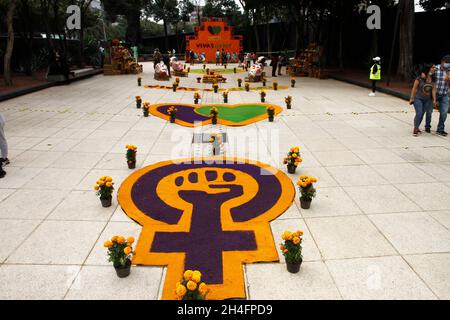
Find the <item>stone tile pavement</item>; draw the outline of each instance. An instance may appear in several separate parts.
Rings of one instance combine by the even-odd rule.
[[[272,124],[260,122],[244,128],[201,128],[206,132],[221,130],[229,134],[231,142],[227,149],[228,155],[256,157],[250,150],[233,150],[233,141],[242,136],[243,129],[258,133],[248,140],[258,147],[259,159],[285,170],[280,160],[291,146],[301,146],[304,162],[292,180],[296,180],[301,173],[318,177],[318,195],[309,211],[301,210],[298,201],[282,216],[271,224],[275,242],[279,244],[282,231],[301,228],[305,231],[304,254],[305,261],[298,275],[287,274],[283,263],[244,265],[248,299],[450,299],[450,139],[430,134],[412,138],[413,109],[402,100],[381,94],[370,99],[366,89],[331,80],[299,78],[295,89],[267,92],[267,102],[284,106],[284,97],[293,96],[293,109],[284,111]],[[129,219],[115,203],[112,208],[102,209],[92,187],[99,175],[111,175],[119,185],[131,173],[124,165],[125,144],[138,145],[138,168],[155,162],[193,155],[193,148],[175,148],[188,145],[193,130],[169,124],[156,117],[145,118],[135,107],[134,98],[137,94],[150,103],[192,102],[192,92],[176,92],[136,87],[136,75],[111,77],[98,76],[65,86],[58,86],[1,103],[0,108],[7,118],[6,133],[9,141],[11,165],[6,168],[8,175],[0,183],[0,299],[159,299],[166,270],[156,267],[134,267],[129,278],[118,279],[106,258],[103,241],[115,234],[139,236],[141,227]],[[258,92],[230,92],[229,103],[259,102]],[[152,64],[145,64],[143,84],[154,84]],[[203,93],[203,103],[221,103],[221,94]],[[196,75],[181,79],[181,86],[210,87],[196,84]],[[245,75],[226,75],[229,80],[223,87],[236,87],[236,79]],[[289,76],[276,78],[280,85],[289,85]],[[434,127],[438,117],[435,113],[433,121]]]

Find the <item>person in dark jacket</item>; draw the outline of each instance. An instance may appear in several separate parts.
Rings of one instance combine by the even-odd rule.
[[[276,76],[279,60],[279,55],[277,54],[273,55],[272,54],[270,66],[272,67],[272,77],[277,77],[277,74]]]
[[[163,57],[163,63],[167,66],[169,77],[171,77],[170,59],[169,54],[164,54]]]

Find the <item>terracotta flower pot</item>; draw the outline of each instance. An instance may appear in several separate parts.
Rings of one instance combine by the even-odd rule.
[[[107,208],[112,206],[112,196],[110,195],[109,197],[105,198],[100,198],[101,203],[104,208]]]
[[[299,272],[302,262],[301,260],[299,263],[293,263],[286,261],[286,264],[288,272],[295,274]]]
[[[291,104],[287,104],[287,109],[291,109]]]
[[[143,113],[144,117],[149,117],[149,111],[148,110],[144,110]]]
[[[269,122],[274,122],[274,116],[269,116]]]
[[[175,118],[176,117],[172,116],[170,118],[170,123],[175,123]]]
[[[312,201],[313,200],[307,200],[302,197],[300,199],[301,208],[306,210],[309,209],[310,209]]]
[[[128,260],[126,266],[124,267],[118,267],[114,266],[116,273],[119,278],[124,278],[129,276],[131,271],[131,261]]]
[[[136,102],[136,106],[138,110],[139,109],[141,108],[141,100],[140,102]]]
[[[213,125],[217,125],[217,117],[213,117],[212,119],[212,123]]]
[[[261,97],[261,102],[264,103],[265,102],[265,98]]]
[[[128,164],[128,168],[131,169],[135,169],[136,167],[136,161],[129,161]]]
[[[295,174],[296,172],[297,167],[294,165],[288,165],[287,167],[288,169],[288,173],[291,174]]]
[[[196,104],[197,105],[199,101],[198,99],[194,99],[194,104]]]
[[[228,98],[224,98],[224,103],[228,103]]]

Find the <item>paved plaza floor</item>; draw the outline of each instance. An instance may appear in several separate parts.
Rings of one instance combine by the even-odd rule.
[[[277,91],[267,90],[267,102],[282,106],[285,110],[271,123],[264,121],[240,128],[206,126],[198,130],[206,132],[227,132],[230,141],[238,141],[246,129],[257,133],[250,142],[258,146],[258,159],[286,171],[281,159],[290,147],[300,146],[304,160],[296,175],[289,175],[295,183],[301,173],[318,178],[317,195],[310,210],[301,210],[298,198],[287,212],[271,224],[277,248],[284,231],[302,229],[304,233],[304,261],[299,274],[288,274],[282,255],[279,263],[244,265],[247,299],[450,299],[450,138],[425,133],[418,137],[412,137],[413,108],[404,101],[382,94],[370,99],[366,89],[331,80],[298,78],[296,87]],[[126,166],[124,145],[133,144],[138,147],[138,169],[160,161],[201,155],[201,147],[190,145],[194,129],[184,128],[153,116],[143,118],[141,110],[136,109],[134,99],[138,95],[150,103],[193,103],[193,92],[152,89],[137,86],[135,75],[105,77],[100,75],[65,86],[55,87],[1,103],[0,109],[7,119],[6,133],[8,138],[11,164],[6,167],[7,175],[0,185],[0,299],[160,299],[166,271],[163,267],[133,267],[129,278],[119,279],[107,258],[103,242],[115,234],[138,237],[141,227],[125,215],[114,198],[113,208],[103,209],[92,188],[99,176],[112,176],[117,186],[132,173]],[[259,103],[259,91],[230,92],[229,103]],[[153,64],[144,63],[143,84],[159,84],[153,78]],[[222,95],[202,91],[202,103],[222,103]],[[209,84],[197,84],[196,75],[181,79],[181,86],[211,88]],[[254,157],[252,151],[227,148],[227,156]],[[223,88],[236,87],[240,74],[225,74],[228,81]],[[284,99],[288,95],[293,96],[293,110],[286,110]],[[280,85],[290,86],[290,78],[284,75],[276,79]],[[435,112],[433,119],[433,133],[439,116]]]

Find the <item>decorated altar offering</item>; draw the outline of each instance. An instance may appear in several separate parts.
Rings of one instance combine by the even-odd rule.
[[[292,147],[283,162],[287,166],[288,170],[288,173],[293,174],[295,173],[297,168],[303,161],[302,157],[301,159],[300,148],[298,147]]]
[[[169,76],[168,68],[167,67],[164,63],[165,62],[161,62],[155,65],[155,72],[154,76],[156,80],[163,81],[168,81],[170,77]]]
[[[302,175],[297,183],[298,187],[299,185],[301,195],[300,200],[302,210],[303,209],[309,209],[311,205],[311,203],[313,199],[316,195],[316,190],[312,184],[317,182],[317,179],[313,177]]]
[[[182,280],[176,284],[175,293],[178,300],[205,300],[209,290],[207,286],[204,282],[201,282],[202,276],[201,271],[196,271],[188,270],[184,272]]]
[[[294,233],[287,231],[283,233],[282,238],[285,241],[281,244],[280,248],[285,258],[287,269],[290,273],[298,273],[300,269],[301,265],[303,261],[302,251],[303,231],[300,230]]]
[[[110,239],[104,242],[104,247],[108,248],[108,261],[113,263],[113,265],[119,278],[124,278],[130,275],[131,268],[131,259],[134,253],[132,247],[132,245],[135,241],[134,237],[130,237],[126,238],[122,236],[115,236]]]
[[[128,167],[130,169],[135,169],[136,167],[136,163],[137,147],[133,145],[126,145],[126,151],[127,149],[126,156]]]
[[[111,177],[107,176],[104,176],[97,180],[95,187],[94,185],[94,190],[97,191],[97,196],[99,196],[101,202],[103,207],[111,207],[112,203],[112,194],[114,190],[114,183]]]
[[[220,74],[217,74],[213,72],[211,72],[208,74],[203,76],[203,83],[225,83],[227,79]]]

